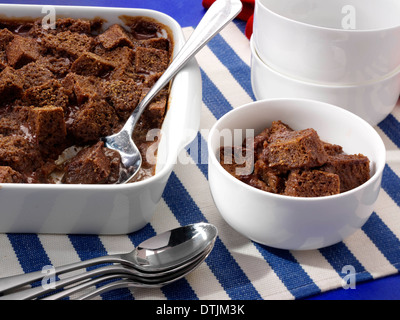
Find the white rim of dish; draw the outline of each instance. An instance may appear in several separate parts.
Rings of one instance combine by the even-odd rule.
[[[303,22],[286,17],[273,11],[269,8],[264,5],[260,0],[256,0],[256,4],[257,2],[261,7],[269,12],[274,15],[286,21],[311,28],[328,31],[334,32],[349,33],[368,33],[384,31],[393,30],[399,28],[400,28],[400,23],[396,26],[384,28],[371,29],[365,30],[344,29],[334,28],[324,27],[308,23]]]

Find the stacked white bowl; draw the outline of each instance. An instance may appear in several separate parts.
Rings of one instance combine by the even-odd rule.
[[[316,100],[339,106],[354,113],[373,125],[378,124],[392,111],[398,100],[400,92],[400,0],[256,0],[255,7],[253,35],[251,40],[252,58],[252,83],[254,94],[258,100],[278,98],[299,98]]]

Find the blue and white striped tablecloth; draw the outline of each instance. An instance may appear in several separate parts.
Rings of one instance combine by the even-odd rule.
[[[297,299],[333,289],[342,287],[344,278],[343,267],[350,265],[355,268],[357,283],[398,273],[400,267],[400,105],[375,128],[384,140],[387,150],[387,164],[384,171],[382,189],[374,212],[363,228],[343,242],[324,249],[298,252],[274,249],[249,241],[228,226],[220,216],[211,198],[207,180],[207,163],[198,159],[207,159],[207,132],[217,119],[233,108],[255,100],[250,83],[250,56],[249,41],[244,35],[244,22],[234,21],[206,46],[196,57],[201,69],[203,88],[203,106],[200,130],[196,140],[199,154],[190,154],[190,149],[185,150],[183,156],[192,160],[191,164],[178,163],[169,180],[152,222],[139,231],[128,235],[109,236],[29,234],[0,234],[0,277],[39,270],[46,265],[56,266],[101,255],[130,251],[143,240],[167,229],[196,222],[207,221],[219,227],[219,235],[214,249],[203,265],[193,273],[175,283],[159,289],[118,289],[97,298],[105,300],[153,299],[186,300],[238,300]],[[190,34],[193,28],[184,28],[185,34]]]

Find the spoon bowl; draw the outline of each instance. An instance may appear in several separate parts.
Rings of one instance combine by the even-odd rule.
[[[131,114],[123,127],[118,133],[100,139],[104,142],[105,147],[119,152],[123,168],[120,172],[120,176],[116,184],[122,184],[127,183],[136,175],[140,168],[142,163],[142,158],[139,150],[132,139],[132,134],[137,123],[141,115],[152,100],[172,79],[197,53],[201,49],[230,22],[242,11],[242,4],[240,0],[216,0],[208,10],[188,40],[172,61],[168,67]]]

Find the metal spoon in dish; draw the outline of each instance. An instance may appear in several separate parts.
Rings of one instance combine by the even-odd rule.
[[[240,0],[216,0],[208,10],[188,40],[172,61],[168,68],[158,80],[139,104],[128,119],[122,129],[116,134],[101,138],[107,148],[118,151],[121,157],[121,162],[124,168],[120,173],[118,184],[122,184],[130,181],[136,174],[140,168],[142,163],[142,158],[139,150],[132,139],[132,134],[138,120],[145,109],[153,99],[186,64],[206,44],[240,13],[242,8],[242,4]]]
[[[210,250],[217,236],[217,230],[215,226],[207,223],[198,223],[174,229],[155,236],[143,242],[130,253],[122,254],[116,254],[99,257],[55,268],[55,275],[59,275],[68,272],[96,265],[111,264],[116,265],[109,265],[88,271],[80,275],[70,277],[59,280],[64,286],[81,281],[90,277],[97,276],[104,274],[127,272],[132,275],[143,278],[148,279],[160,277],[178,272],[186,267],[199,258],[205,251]],[[12,289],[18,288],[42,279],[46,276],[40,271],[0,279],[0,292],[5,294]],[[49,291],[48,285],[29,289],[33,292],[28,294],[29,298],[33,295],[37,296]],[[18,292],[25,297],[24,290]],[[57,287],[58,280],[53,284]]]

